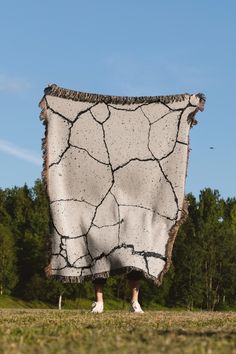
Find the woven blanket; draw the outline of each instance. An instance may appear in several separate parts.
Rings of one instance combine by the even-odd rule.
[[[45,125],[45,136],[42,144],[44,163],[42,174],[49,198],[52,228],[49,237],[50,241],[50,261],[46,271],[47,275],[59,279],[64,282],[81,282],[101,277],[106,278],[110,275],[138,270],[147,278],[160,285],[164,274],[170,266],[173,245],[179,227],[187,215],[187,203],[184,197],[186,173],[189,149],[189,130],[196,122],[195,115],[197,111],[204,109],[205,98],[203,94],[186,94],[166,96],[123,97],[85,93],[61,88],[55,85],[48,85],[40,104],[42,111],[40,116]]]

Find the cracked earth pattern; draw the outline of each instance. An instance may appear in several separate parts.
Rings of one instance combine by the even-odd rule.
[[[53,228],[51,237],[52,242],[51,266],[53,275],[59,276],[70,281],[81,282],[84,278],[93,279],[100,275],[108,276],[111,271],[122,269],[140,269],[147,278],[157,279],[167,262],[166,251],[170,230],[180,218],[183,201],[189,145],[189,131],[191,124],[189,117],[197,110],[196,96],[187,95],[183,101],[170,103],[114,104],[82,102],[46,95],[45,98],[47,117],[47,184]]]

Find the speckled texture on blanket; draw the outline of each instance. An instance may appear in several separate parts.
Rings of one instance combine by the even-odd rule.
[[[79,282],[100,277],[106,278],[113,274],[138,270],[147,278],[160,285],[163,275],[169,269],[174,241],[179,227],[187,216],[187,204],[184,198],[185,183],[189,149],[189,131],[192,125],[196,124],[195,115],[197,111],[203,110],[205,99],[204,94],[190,95],[127,97],[88,94],[61,88],[55,85],[51,85],[45,89],[45,93],[40,103],[42,110],[40,117],[45,125],[45,135],[43,142],[44,167],[42,172],[49,200],[52,224],[49,265],[46,270],[47,275],[59,279],[64,282]]]

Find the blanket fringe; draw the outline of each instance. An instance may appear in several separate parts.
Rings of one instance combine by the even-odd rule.
[[[44,268],[44,271],[47,278],[51,278],[53,274],[52,273],[52,267],[50,263],[49,265]]]
[[[169,232],[169,238],[167,243],[166,248],[165,256],[167,260],[165,265],[161,273],[159,274],[158,278],[159,286],[162,282],[164,274],[168,271],[171,265],[172,261],[172,252],[174,243],[180,226],[185,223],[188,217],[188,212],[189,202],[185,196],[183,203],[183,205],[180,219],[173,225]]]
[[[174,102],[179,102],[184,100],[192,96],[188,93],[179,94],[175,95],[155,96],[120,96],[106,95],[76,91],[60,87],[55,84],[51,84],[46,87],[44,91],[45,95],[55,96],[76,101],[90,102],[92,103],[103,102],[109,104],[109,103],[116,104],[120,104],[151,103],[158,102],[166,104]],[[201,92],[196,95],[200,101],[205,101],[205,96]]]
[[[38,106],[42,109],[40,113],[40,120],[42,120],[43,124],[45,127],[44,137],[42,138],[42,142],[41,147],[43,158],[43,166],[41,174],[42,179],[48,202],[48,206],[50,202],[48,191],[48,151],[47,153],[48,149],[47,150],[48,144],[47,139],[48,135],[47,104],[45,98],[46,97],[43,97]],[[52,276],[52,268],[50,262],[52,250],[52,240],[50,235],[46,240],[47,244],[47,258],[48,266],[45,267],[44,270],[46,277],[49,278]],[[49,209],[50,216],[50,220],[52,220],[51,212]]]
[[[51,279],[55,279],[60,281],[63,283],[83,283],[86,281],[92,281],[99,278],[107,279],[111,276],[118,275],[126,274],[132,271],[139,271],[142,273],[143,277],[147,279],[152,281],[154,284],[159,286],[161,284],[158,278],[155,277],[149,274],[142,269],[133,266],[129,266],[116,269],[113,269],[109,271],[83,276],[64,276],[56,274],[52,274],[52,270],[50,266],[49,264],[49,266],[45,268],[45,273],[47,269],[47,273],[48,275]]]

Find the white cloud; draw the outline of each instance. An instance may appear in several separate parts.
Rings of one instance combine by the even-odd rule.
[[[30,88],[30,85],[28,81],[22,78],[13,78],[6,76],[8,75],[1,74],[0,77],[0,91],[12,92],[16,92],[23,91]]]
[[[0,138],[0,151],[2,151],[8,154],[16,157],[20,159],[25,160],[34,164],[38,166],[40,166],[42,165],[42,161],[40,157],[35,154],[31,151],[21,148],[20,147],[15,145],[8,141],[2,140]]]

